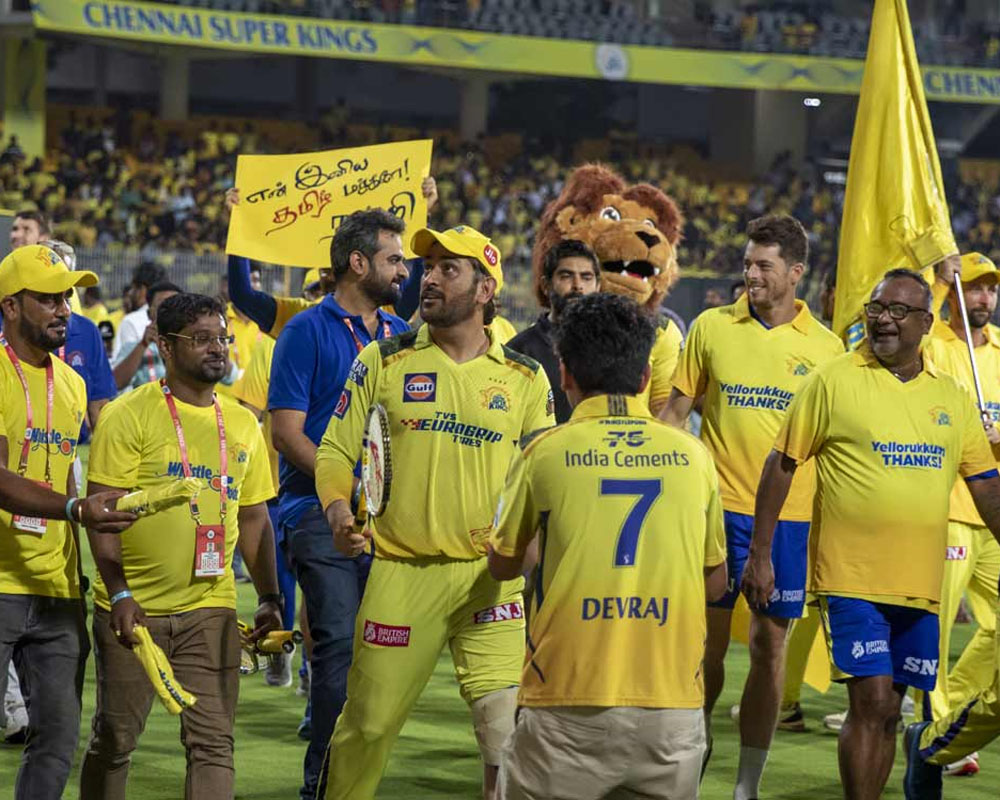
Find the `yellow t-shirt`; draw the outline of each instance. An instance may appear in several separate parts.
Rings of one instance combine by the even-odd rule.
[[[672,390],[672,379],[675,373],[681,352],[682,336],[676,324],[671,319],[661,316],[658,321],[656,335],[650,354],[650,364],[651,374],[650,379],[640,397],[655,414],[667,400]]]
[[[77,564],[78,555],[73,537],[65,520],[47,520],[45,533],[40,535],[12,528],[12,515],[0,509],[0,594],[26,594],[62,598],[80,597]],[[78,438],[87,405],[85,384],[78,374],[61,360],[53,358],[54,397],[51,434],[46,436],[46,388],[45,369],[20,361],[30,392],[33,415],[32,435],[25,478],[41,482],[45,480],[46,453],[48,454],[50,478],[54,491],[65,492],[75,456]],[[6,438],[7,452],[6,468],[16,472],[19,464],[27,420],[24,390],[13,366],[4,349],[0,347],[0,436]]]
[[[275,340],[266,337],[255,347],[248,366],[242,377],[232,388],[232,397],[249,404],[262,412],[261,426],[270,466],[275,494],[280,487],[278,454],[273,446],[271,432],[271,416],[267,409],[267,400],[271,367],[275,345]]]
[[[234,341],[229,350],[229,359],[237,368],[240,374],[245,371],[252,357],[253,352],[257,344],[266,337],[260,330],[256,323],[239,315],[230,303],[227,309],[227,324],[228,332],[234,336]],[[230,385],[219,383],[216,388],[219,394],[233,396],[235,383]]]
[[[229,484],[225,525],[225,575],[217,577],[194,577],[195,525],[187,503],[139,519],[121,538],[122,561],[128,586],[148,615],[167,615],[208,607],[235,608],[236,594],[231,562],[238,535],[238,508],[264,502],[274,495],[259,424],[253,414],[229,397],[219,396],[227,438]],[[159,383],[149,383],[111,402],[103,411],[91,447],[88,480],[117,488],[144,489],[169,483],[183,476],[179,447],[175,430]],[[207,485],[197,499],[203,525],[216,525],[220,523],[219,438],[214,406],[194,406],[175,398],[193,476],[204,479]],[[95,605],[109,609],[107,590],[99,576],[95,584]]]
[[[800,464],[814,456],[817,470],[816,502],[810,537],[810,590],[816,593],[867,597],[909,606],[935,608],[939,603],[946,545],[949,496],[958,473],[967,479],[996,474],[996,465],[974,404],[957,382],[926,360],[921,374],[906,383],[899,381],[875,359],[867,344],[820,367],[799,387],[774,446]]]
[[[497,314],[489,326],[492,331],[494,336],[501,344],[505,344],[517,335],[517,332],[513,325],[504,317]]]
[[[958,337],[947,323],[938,320],[932,329],[931,338],[924,351],[937,368],[955,378],[969,394],[972,401],[976,402],[975,388],[968,348],[964,340]],[[992,324],[985,328],[986,344],[974,349],[986,409],[994,423],[1000,422],[1000,337]],[[985,523],[976,509],[972,497],[964,480],[958,479],[953,487],[950,505],[950,519],[981,528]]]
[[[111,320],[111,316],[106,306],[102,303],[98,303],[88,308],[82,308],[80,313],[85,317],[97,325],[101,322]]]
[[[376,522],[376,554],[399,559],[432,556],[474,560],[484,555],[497,500],[518,441],[526,434],[554,424],[552,396],[548,379],[538,363],[493,340],[486,354],[458,365],[431,340],[427,324],[417,330],[367,345],[352,366],[338,410],[331,418],[316,455],[316,485],[323,507],[351,495],[354,467],[359,458],[367,411],[374,402],[383,404],[390,420],[393,480],[387,510]]]
[[[792,398],[810,372],[844,352],[842,342],[812,316],[804,303],[796,300],[797,315],[791,322],[768,329],[752,315],[745,295],[734,304],[704,312],[692,324],[672,385],[689,397],[704,395],[701,437],[712,454],[719,472],[723,506],[727,511],[753,515],[760,474]],[[807,521],[811,519],[815,479],[814,465],[806,464],[797,472],[781,514],[782,520]]]
[[[319,302],[322,298],[315,300],[308,300],[304,298],[275,297],[276,305],[276,313],[274,322],[267,334],[276,340],[285,326],[292,317]]]
[[[576,407],[569,422],[535,436],[514,459],[500,501],[492,547],[502,556],[521,557],[539,530],[539,562],[519,704],[530,706],[632,706],[652,708],[701,708],[705,697],[701,670],[706,629],[703,569],[725,562],[726,548],[717,473],[706,447],[693,436],[652,418],[645,404],[636,397],[601,395],[586,399]]]

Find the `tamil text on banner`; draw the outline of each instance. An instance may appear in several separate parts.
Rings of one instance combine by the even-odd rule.
[[[330,267],[330,240],[343,219],[355,211],[373,208],[385,209],[406,222],[408,233],[426,225],[427,209],[421,190],[422,179],[429,175],[432,146],[431,139],[328,151],[286,155],[240,156],[237,161],[236,186],[240,192],[240,203],[233,209],[226,250],[230,253],[270,263],[306,267]],[[403,235],[408,257],[409,235]]]
[[[876,0],[850,155],[838,259],[833,330],[854,348],[864,335],[862,306],[880,277],[891,268],[904,267],[919,271],[956,252],[933,132],[925,98],[905,0]]]

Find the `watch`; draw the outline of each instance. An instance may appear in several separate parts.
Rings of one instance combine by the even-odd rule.
[[[266,593],[258,596],[258,605],[266,603],[273,603],[283,610],[284,608],[284,599],[282,595],[278,593]]]

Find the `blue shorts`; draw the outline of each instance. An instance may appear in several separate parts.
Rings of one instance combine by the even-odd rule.
[[[828,645],[835,669],[835,680],[844,681],[852,677],[891,676],[894,682],[926,691],[933,690],[936,683],[939,653],[939,622],[937,614],[926,610],[874,602],[862,599],[836,596],[821,596],[820,601]]]
[[[762,610],[765,615],[783,618],[798,618],[803,615],[807,567],[807,554],[810,523],[798,521],[778,521],[772,544],[772,560],[775,577],[775,589],[767,608]],[[740,594],[740,585],[749,550],[753,526],[753,515],[724,511],[724,522],[727,544],[728,589],[719,601],[708,603],[712,607],[733,609]]]

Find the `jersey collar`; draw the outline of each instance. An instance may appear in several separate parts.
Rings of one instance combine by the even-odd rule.
[[[859,364],[872,367],[879,369],[886,369],[878,360],[871,349],[866,337],[858,346],[854,352],[854,356]],[[922,359],[923,366],[922,371],[935,378],[939,377],[939,371],[930,358],[923,354]]]
[[[506,359],[503,349],[503,344],[494,336],[493,331],[488,325],[483,329],[490,341],[490,345],[485,354],[491,359],[500,363],[505,363]],[[416,339],[413,345],[415,349],[422,349],[431,346],[435,344],[430,336],[429,327],[426,323],[418,327]]]
[[[320,304],[341,319],[362,320],[360,316],[350,314],[334,300],[334,294],[330,293],[325,296]],[[388,315],[384,312],[382,308],[376,308],[376,314],[377,318],[380,323],[388,321]]]
[[[571,420],[600,417],[618,416],[641,417],[649,418],[652,416],[646,404],[638,396],[630,395],[616,395],[603,394],[588,397],[575,406],[571,415]]]
[[[958,341],[962,341],[947,322],[939,319],[935,321],[934,326],[931,332],[931,336],[947,342]],[[995,348],[1000,349],[1000,335],[997,330],[992,324],[988,324],[985,329],[986,343]]]
[[[806,303],[796,298],[795,305],[797,312],[789,324],[798,331],[805,334],[809,332],[809,326],[812,316]],[[732,316],[733,322],[757,321],[750,307],[748,296],[745,292],[732,306]]]

